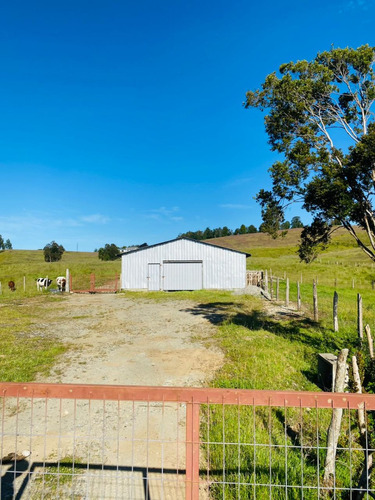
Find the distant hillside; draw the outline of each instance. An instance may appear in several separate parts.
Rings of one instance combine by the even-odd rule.
[[[274,239],[267,233],[260,233],[236,235],[205,240],[206,243],[212,244],[250,253],[256,249],[279,249],[284,253],[281,249],[285,249],[296,250],[299,244],[302,229],[289,229],[284,237]],[[347,249],[352,248],[359,249],[354,240],[345,229],[339,228],[333,233],[331,246],[325,251],[330,253],[334,248]]]
[[[336,286],[351,286],[353,278],[357,287],[369,287],[375,278],[375,266],[371,261],[357,245],[354,240],[346,230],[340,228],[333,234],[332,241],[328,248],[318,256],[314,262],[307,264],[300,261],[297,251],[301,233],[301,229],[290,229],[284,238],[273,239],[266,233],[245,234],[206,240],[206,243],[225,247],[245,252],[252,255],[247,261],[247,269],[267,269],[276,276],[283,277],[287,275],[292,280],[312,283],[312,279],[319,279],[319,284],[333,285],[335,279]]]

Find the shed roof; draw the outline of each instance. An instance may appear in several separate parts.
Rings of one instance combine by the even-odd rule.
[[[181,240],[185,240],[193,242],[199,244],[208,246],[214,248],[218,248],[224,250],[226,250],[232,252],[247,255],[245,256],[250,258],[251,254],[228,248],[217,245],[215,245],[201,241],[192,239],[191,238],[181,237],[182,238],[177,238],[152,245],[145,247],[140,248],[119,254],[118,257],[121,257],[138,252],[144,251],[150,248],[152,248],[170,243]]]

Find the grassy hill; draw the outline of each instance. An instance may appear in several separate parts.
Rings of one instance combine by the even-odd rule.
[[[293,281],[304,281],[311,281],[317,278],[321,284],[331,285],[335,283],[339,287],[350,287],[354,278],[356,287],[370,288],[375,276],[374,265],[371,261],[356,244],[354,240],[344,229],[340,228],[333,234],[332,243],[312,264],[301,263],[296,252],[299,244],[301,229],[292,229],[287,232],[286,236],[273,239],[267,233],[259,233],[239,235],[206,240],[208,243],[246,252],[252,254],[247,263],[248,269],[269,269],[275,276],[284,277],[284,273]]]

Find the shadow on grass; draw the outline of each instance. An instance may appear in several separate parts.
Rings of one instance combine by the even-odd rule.
[[[269,315],[262,311],[254,310],[249,313],[241,312],[237,312],[233,313],[233,302],[212,302],[204,304],[198,304],[191,308],[183,310],[195,315],[201,315],[213,324],[218,325],[230,323],[244,327],[252,331],[266,331],[290,341],[306,345],[318,352],[334,352],[348,346],[348,339],[343,339],[334,335],[330,330],[322,330],[319,325],[310,319],[302,317],[292,312],[282,312],[277,314],[277,318]]]

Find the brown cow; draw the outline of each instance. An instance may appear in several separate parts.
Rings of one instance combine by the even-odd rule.
[[[14,281],[13,282],[12,280],[8,282],[8,286],[11,291],[14,292],[16,289]]]

